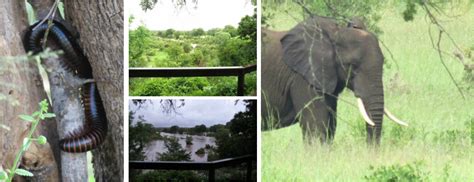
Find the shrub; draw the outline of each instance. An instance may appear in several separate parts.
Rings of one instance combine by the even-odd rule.
[[[426,173],[421,170],[422,164],[421,162],[413,162],[415,163],[402,165],[397,164],[389,166],[382,166],[378,168],[374,168],[372,165],[369,169],[373,171],[372,174],[365,176],[366,181],[388,182],[403,181],[428,181],[428,173]]]
[[[195,153],[195,154],[200,155],[206,154],[205,153],[205,149],[203,148],[198,149]]]

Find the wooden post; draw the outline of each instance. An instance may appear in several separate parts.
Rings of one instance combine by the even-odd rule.
[[[243,96],[244,94],[244,90],[245,76],[244,72],[240,72],[238,76],[238,83],[237,92],[237,96]]]
[[[215,168],[210,168],[209,170],[208,181],[210,182],[214,182],[215,180]]]
[[[247,163],[247,170],[246,181],[251,181],[252,179],[252,160],[248,160]]]

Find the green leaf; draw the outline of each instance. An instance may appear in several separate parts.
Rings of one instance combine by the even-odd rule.
[[[17,170],[16,168],[15,174],[22,176],[32,177],[33,175],[34,174],[26,170],[18,168]]]
[[[4,171],[2,171],[4,170],[0,171],[0,180],[5,180],[6,179],[8,174]]]
[[[41,113],[40,111],[36,111],[30,116],[34,116],[32,117],[37,116]]]
[[[42,115],[46,118],[53,118],[57,116],[53,113],[45,113]]]
[[[31,116],[29,115],[19,115],[20,118],[25,121],[32,122],[36,120]]]
[[[47,142],[47,138],[44,136],[42,135],[38,137],[37,140],[38,144],[42,144],[41,145],[46,143]]]

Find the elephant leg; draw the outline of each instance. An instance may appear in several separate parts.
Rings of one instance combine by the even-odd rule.
[[[303,133],[303,139],[308,143],[312,144],[316,138],[319,138],[321,143],[326,143],[331,141],[330,133],[329,131],[331,127],[330,108],[327,104],[325,97],[322,93],[317,91],[313,88],[309,86],[306,81],[301,78],[299,81],[297,78],[291,88],[290,95],[293,103],[294,109],[297,113],[296,116],[300,123]]]
[[[318,99],[309,104],[304,108],[300,110],[300,114],[296,116],[299,117],[300,123],[303,133],[303,139],[311,144],[314,143],[314,139],[319,138],[320,142],[325,143],[330,142],[329,130],[330,126],[330,115],[325,104],[324,99]]]
[[[337,99],[336,97],[331,95],[325,94],[325,101],[328,107],[329,115],[329,122],[328,135],[329,143],[332,143],[333,140],[335,135],[337,123]]]

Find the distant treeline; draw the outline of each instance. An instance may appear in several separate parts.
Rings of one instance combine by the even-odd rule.
[[[211,136],[215,133],[219,131],[229,127],[230,123],[229,121],[226,125],[221,124],[217,124],[209,127],[207,127],[203,124],[194,126],[195,127],[180,127],[176,125],[169,127],[161,127],[155,128],[156,131],[161,132],[177,134],[183,134],[198,135],[202,135],[206,133]]]
[[[238,29],[234,27],[231,25],[227,25],[223,28],[216,28],[210,29],[206,31],[205,30],[201,28],[197,28],[192,30],[187,31],[183,31],[171,29],[164,30],[160,31],[156,31],[152,30],[151,32],[153,32],[156,36],[164,38],[168,38],[181,39],[185,38],[203,36],[205,35],[214,36],[219,32],[226,32],[230,34],[233,37],[239,36],[239,34]]]

